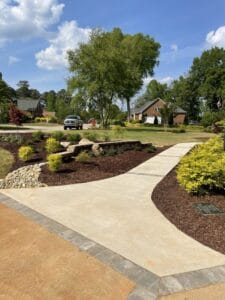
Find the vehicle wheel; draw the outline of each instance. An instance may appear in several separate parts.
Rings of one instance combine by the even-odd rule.
[[[64,130],[67,130],[67,128],[68,127],[64,126]]]

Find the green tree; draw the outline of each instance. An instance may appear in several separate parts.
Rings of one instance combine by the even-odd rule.
[[[156,42],[152,37],[140,33],[133,35],[125,35],[121,44],[122,52],[119,57],[122,58],[121,65],[122,72],[120,72],[120,86],[119,97],[126,100],[127,106],[127,110],[128,120],[130,120],[130,99],[139,91],[143,84],[143,79],[148,76],[153,76],[154,72],[153,73],[154,67],[158,64],[158,60],[160,44]]]
[[[122,39],[122,35],[119,31],[115,30],[111,33],[103,32],[100,30],[94,30],[91,35],[89,43],[85,44],[81,44],[79,48],[74,51],[70,51],[68,52],[70,71],[74,74],[69,81],[69,89],[76,92],[78,98],[85,100],[87,107],[94,107],[98,110],[103,127],[107,127],[109,118],[110,108],[117,94],[119,79],[119,69],[120,69],[118,53],[116,50]]]
[[[164,126],[164,127],[166,131],[169,124],[169,121],[172,117],[173,119],[173,114],[175,107],[172,103],[167,103],[161,108],[160,109],[160,114],[162,118],[162,122]]]
[[[200,98],[198,92],[198,84],[193,78],[180,76],[177,80],[173,81],[170,91],[170,101],[178,106],[179,106],[184,109],[187,113],[189,119],[192,119],[196,120],[199,118],[200,110]]]
[[[48,111],[52,111],[52,112],[56,110],[56,92],[54,90],[50,90],[52,91],[47,92],[43,95],[45,100],[47,104],[47,109]]]
[[[92,104],[99,112],[103,127],[107,127],[110,114],[110,110],[114,101],[118,98],[122,100],[125,99],[127,103],[128,117],[130,114],[130,98],[139,90],[143,83],[143,77],[153,74],[153,68],[157,62],[159,44],[154,42],[153,38],[139,34],[133,36],[129,35],[124,35],[120,29],[116,28],[111,32],[104,32],[100,30],[96,30],[92,32],[89,43],[83,44],[76,50],[68,52],[70,70],[73,74],[69,81],[69,88],[77,94],[87,102]]]
[[[4,81],[2,77],[2,73],[0,71],[0,102],[4,102],[4,103],[9,100],[15,95],[15,91]]]
[[[218,105],[225,106],[225,49],[216,47],[209,50],[204,51],[201,56],[194,59],[190,70],[189,77],[192,81],[196,83],[198,87],[198,96],[204,98],[209,109],[214,111],[218,109]]]
[[[17,96],[22,98],[23,97],[27,98],[30,97],[29,82],[26,80],[21,80],[17,83],[18,89],[16,91]]]
[[[68,115],[73,113],[73,112],[70,105],[71,99],[71,95],[64,89],[62,89],[56,93],[56,99],[55,106],[56,116],[59,121],[63,121],[64,118]]]
[[[39,99],[41,95],[39,91],[36,89],[30,89],[29,92],[30,96],[29,94],[30,98],[35,99]]]
[[[147,87],[146,94],[148,96],[150,100],[153,100],[157,98],[160,98],[164,100],[166,99],[168,95],[168,91],[169,89],[166,83],[165,84],[161,83],[156,80],[151,80]]]
[[[143,95],[142,95],[136,100],[135,105],[137,108],[145,104],[146,102],[154,100],[157,98],[161,98],[163,100],[168,100],[170,97],[170,91],[168,86],[166,85],[168,84],[163,84],[159,82],[156,80],[151,80],[146,89],[146,90]]]

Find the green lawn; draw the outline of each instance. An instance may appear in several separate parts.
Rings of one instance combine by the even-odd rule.
[[[4,178],[7,174],[9,171],[12,164],[14,160],[13,156],[7,151],[1,148],[0,149],[0,162],[1,160],[0,169],[0,179]]]
[[[207,133],[202,131],[202,129],[189,129],[184,133],[174,133],[162,130],[163,129],[158,130],[151,127],[151,128],[145,127],[147,128],[126,128],[123,135],[116,137],[112,130],[90,130],[90,132],[95,132],[101,136],[104,136],[105,134],[110,135],[111,139],[115,139],[119,138],[120,139],[139,140],[143,142],[150,142],[156,145],[172,145],[177,143],[188,142],[200,142],[205,141],[215,135],[212,133]],[[83,131],[79,131],[80,133]]]

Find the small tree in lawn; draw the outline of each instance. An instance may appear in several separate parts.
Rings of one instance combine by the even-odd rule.
[[[10,123],[12,123],[18,126],[20,126],[22,123],[22,119],[23,115],[22,111],[19,110],[16,106],[12,104],[13,105],[10,105],[9,111],[9,115]]]

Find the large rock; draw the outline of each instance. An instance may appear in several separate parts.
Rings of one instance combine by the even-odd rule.
[[[95,156],[99,156],[99,155],[103,154],[103,150],[101,146],[100,148],[100,145],[95,143],[95,144],[92,145],[92,152],[93,152]]]
[[[72,143],[68,142],[67,142],[63,141],[65,142],[60,142],[60,145],[67,149],[70,145]]]
[[[83,138],[79,141],[79,145],[85,145],[94,144],[94,142],[89,140],[85,138]]]

